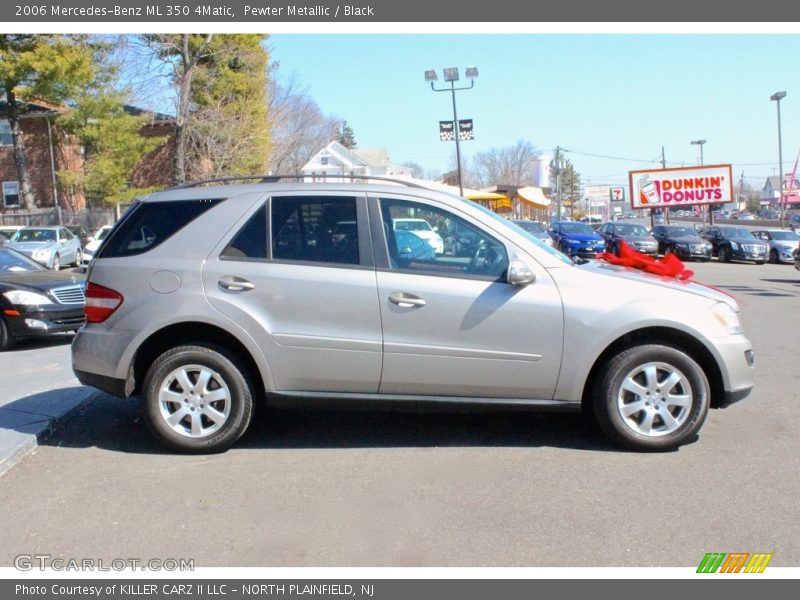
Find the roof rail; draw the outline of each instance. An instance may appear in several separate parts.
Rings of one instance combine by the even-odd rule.
[[[209,184],[218,183],[224,184],[239,181],[243,181],[258,180],[257,183],[270,183],[277,182],[283,179],[299,179],[311,176],[307,174],[277,174],[274,175],[229,176],[189,182],[170,188],[167,191],[191,188]],[[406,180],[402,179],[385,177],[381,176],[340,174],[325,174],[317,176],[328,178],[369,180],[402,184],[408,187],[423,189],[431,189],[424,185]]]

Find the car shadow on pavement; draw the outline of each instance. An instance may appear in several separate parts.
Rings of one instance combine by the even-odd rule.
[[[405,411],[372,409],[368,411],[340,408],[282,408],[258,406],[248,430],[232,449],[318,449],[430,447],[551,447],[597,451],[625,451],[608,441],[591,419],[579,414],[547,413],[524,410],[433,410]],[[151,435],[145,423],[137,400],[123,400],[104,394],[99,394],[39,440],[40,445],[78,448],[95,447],[116,452],[154,454],[170,454]]]
[[[13,347],[8,350],[4,351],[4,354],[13,353],[19,351],[29,351],[58,346],[66,345],[70,345],[74,338],[74,333],[58,333],[46,337],[26,338],[17,340]]]

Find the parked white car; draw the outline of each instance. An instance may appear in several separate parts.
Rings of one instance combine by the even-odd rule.
[[[113,227],[112,225],[105,225],[98,229],[94,235],[92,241],[86,244],[85,248],[83,250],[83,264],[86,265],[91,261],[100,245],[102,241]]]
[[[444,243],[443,239],[438,233],[436,228],[432,227],[427,220],[419,218],[398,218],[394,220],[394,229],[398,231],[408,231],[427,242],[434,250],[436,254],[442,254],[444,251]]]

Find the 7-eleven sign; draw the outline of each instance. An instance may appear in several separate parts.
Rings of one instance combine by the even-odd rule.
[[[611,201],[625,201],[625,187],[610,187],[610,197]]]

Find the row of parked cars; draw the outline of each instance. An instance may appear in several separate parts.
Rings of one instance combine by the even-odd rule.
[[[89,237],[82,228],[61,226],[37,227],[3,226],[0,230],[0,352],[13,347],[18,340],[77,331],[85,322],[84,312],[85,300],[85,276],[76,270],[61,270],[65,266],[78,266],[88,263],[112,226],[105,226]]]
[[[548,232],[556,248],[567,255],[592,258],[598,253],[608,252],[619,254],[620,243],[623,241],[636,250],[652,257],[673,253],[682,259],[708,261],[717,256],[722,263],[736,260],[752,262],[756,264],[773,263],[793,263],[800,247],[800,233],[794,230],[778,229],[766,229],[751,231],[743,227],[731,225],[715,225],[697,229],[688,226],[657,224],[650,230],[637,223],[607,222],[596,230],[588,224],[571,221],[554,221]]]

